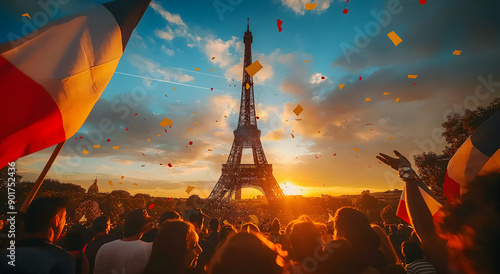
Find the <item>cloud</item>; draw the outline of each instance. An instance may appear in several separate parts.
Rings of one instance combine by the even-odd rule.
[[[194,77],[183,73],[177,70],[173,70],[168,68],[161,67],[159,63],[154,61],[150,59],[137,54],[132,54],[128,56],[128,58],[132,65],[138,68],[141,73],[148,73],[153,77],[160,78],[166,80],[176,80],[182,82],[194,81]]]
[[[185,23],[181,19],[180,15],[176,14],[172,14],[164,9],[160,4],[155,1],[150,2],[150,6],[155,12],[159,14],[166,20],[170,23],[176,25],[183,27],[186,27]]]
[[[319,84],[325,81],[326,79],[326,77],[319,73],[316,73],[312,75],[310,79],[310,83],[313,84]]]
[[[174,51],[166,47],[164,46],[166,45],[162,45],[161,48],[161,50],[169,56],[173,56],[174,55]]]
[[[262,136],[262,140],[270,140],[277,141],[281,140],[285,137],[284,130],[285,129],[278,129],[267,133],[263,138]]]
[[[304,15],[306,11],[305,8],[305,4],[310,4],[314,1],[310,0],[281,0],[281,4],[291,9],[297,14]],[[317,0],[313,2],[317,4],[317,5],[315,9],[311,11],[307,11],[308,12],[313,12],[319,14],[321,13],[330,7],[330,3],[334,1],[332,0]]]
[[[234,62],[235,57],[231,54],[229,50],[231,46],[234,46],[237,38],[234,35],[230,40],[224,41],[219,38],[210,37],[205,39],[205,53],[207,57],[212,63],[217,64],[221,67],[226,67]],[[212,60],[213,56],[215,58]]]
[[[157,29],[153,32],[157,35],[156,36],[167,41],[171,41],[175,37],[173,32],[171,28],[169,27],[165,28],[168,29],[165,31]]]

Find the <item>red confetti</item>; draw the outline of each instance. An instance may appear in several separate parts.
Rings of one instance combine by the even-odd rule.
[[[416,85],[414,82],[413,85]]]
[[[336,153],[334,153],[333,156],[336,156]]]
[[[155,205],[153,202],[149,207],[149,209],[153,209]]]
[[[146,166],[144,165],[140,166],[142,167]]]
[[[422,5],[426,4],[428,2],[425,0],[419,0],[419,3]]]
[[[168,166],[171,167],[172,167],[171,163],[168,163]]]
[[[282,30],[281,26],[283,22],[279,19],[277,20],[277,24],[279,32],[283,31]]]
[[[323,77],[322,75],[321,79],[325,79],[324,75]]]
[[[256,116],[256,119],[259,119],[259,116]]]
[[[165,129],[164,130],[167,134],[167,130]]]
[[[345,14],[349,13],[348,12],[348,9],[344,9],[343,12]]]
[[[359,80],[362,80],[362,77],[360,75]]]
[[[173,198],[168,198],[167,202],[168,201],[169,201]]]
[[[162,165],[162,163],[158,163],[161,165]]]
[[[143,153],[140,153],[144,156],[147,156]]]
[[[213,88],[210,89],[213,90]]]
[[[139,114],[137,113],[133,116],[137,116]]]
[[[75,137],[76,140],[79,138]]]
[[[107,142],[110,142],[110,139],[107,139]]]
[[[345,2],[348,3],[350,1],[348,0]]]
[[[190,140],[189,145],[193,145],[193,142],[191,141]]]
[[[84,137],[82,136],[78,139],[82,139]]]
[[[127,126],[126,131],[128,131],[129,130]]]

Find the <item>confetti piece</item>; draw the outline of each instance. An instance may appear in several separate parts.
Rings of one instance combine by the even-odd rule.
[[[210,72],[213,72],[213,68],[212,69],[211,67]]]
[[[133,183],[133,185],[138,186],[138,184],[137,183]]]
[[[96,145],[93,145],[94,148],[100,148],[100,144]]]
[[[121,185],[124,183],[120,182],[118,183]]]
[[[148,137],[147,139],[148,143],[150,140]]]
[[[252,63],[252,64],[245,68],[245,71],[250,75],[248,76],[252,77],[263,68],[263,67],[257,59],[256,61]]]
[[[255,223],[259,223],[258,218],[256,215],[249,215],[250,219]]]
[[[334,153],[333,156],[336,156],[337,153]]]
[[[141,165],[141,167],[144,167],[146,165]]]
[[[165,133],[168,133],[166,129],[164,129]]]
[[[307,60],[304,60],[304,63],[307,63]]]
[[[119,149],[119,146],[113,146],[113,149]]]
[[[389,95],[389,92],[384,92],[383,95]]]
[[[367,101],[373,101],[368,97],[364,99],[366,100],[365,101],[369,102]]]
[[[168,163],[168,166],[171,167],[172,167],[171,163]]]
[[[208,149],[208,151],[212,151],[212,149]]]
[[[195,122],[194,125],[197,125],[197,122]]]
[[[126,131],[128,131],[129,130],[127,126]]]
[[[321,79],[325,79],[324,75],[323,77],[322,75]]]
[[[112,186],[114,185],[111,180],[110,182],[109,180],[108,184]]]
[[[110,142],[110,139],[107,139],[107,142]]]
[[[187,127],[187,131],[190,131],[189,127],[188,129]]]
[[[419,0],[419,3],[422,5],[426,4],[428,2],[425,0]]]
[[[387,34],[387,36],[391,39],[395,46],[396,46],[402,42],[402,39],[393,31]]]
[[[359,149],[355,148],[352,149],[355,150],[357,152],[359,152]]]
[[[191,141],[190,140],[189,145],[193,145],[193,142]]]
[[[170,119],[166,118],[161,122],[159,124],[160,126],[165,127],[169,125],[173,125],[171,124],[173,123]]]
[[[124,176],[121,176],[121,179],[124,179]]]
[[[399,102],[400,100],[400,98],[396,98],[396,102]]]
[[[149,207],[150,210],[154,208],[155,204],[153,202]]]
[[[302,121],[302,119],[294,119],[297,121]]]
[[[82,152],[85,154],[88,154],[88,151],[85,149],[84,148]]]
[[[463,52],[459,50],[455,50],[453,53],[453,55],[461,55],[461,52]]]
[[[160,134],[156,135],[160,137],[162,135]]]
[[[319,135],[321,132],[322,131],[318,131]]]
[[[175,87],[172,89],[175,90]]]
[[[78,139],[82,139],[84,137],[82,136]]]
[[[261,179],[264,181],[266,181],[266,178],[264,177]]]
[[[343,12],[345,14],[349,13],[348,12],[348,9],[344,9]]]
[[[247,82],[246,84],[246,89],[249,89],[250,87],[250,86]]]
[[[140,153],[144,156],[147,156],[143,153]]]
[[[159,165],[162,165],[162,163],[159,163]]]
[[[416,79],[418,75],[408,75],[408,78],[415,79]]]
[[[278,31],[281,32],[282,30],[281,26],[283,22],[279,19],[277,21]]]
[[[25,13],[21,15],[27,17],[31,20],[31,18],[29,14],[28,13]]]
[[[393,137],[388,138],[391,140],[393,140]]]
[[[362,76],[360,76],[359,78],[360,82],[362,80]]]
[[[256,119],[259,119],[259,116],[256,116]]]
[[[167,201],[169,201],[173,198],[170,197],[170,199],[169,197]]]
[[[300,104],[292,111],[298,116],[300,115],[300,114],[303,110],[303,109]]]
[[[291,134],[292,138],[294,138],[294,134]]]
[[[135,113],[134,116],[137,116],[138,114],[139,113]]]
[[[344,84],[340,84],[339,87],[341,89],[346,85]]]
[[[216,57],[212,57],[212,60],[216,59],[214,58]]]
[[[196,71],[199,71],[199,68],[196,68]]]
[[[312,4],[303,4],[305,5],[305,9],[308,10],[314,10],[316,8],[317,4],[318,3],[314,3]]]
[[[190,194],[190,192],[194,189],[196,188],[192,186],[188,186],[186,190],[184,191],[188,194]]]
[[[226,114],[225,116],[224,114],[224,118],[227,118]]]
[[[370,129],[372,131],[375,129]]]
[[[317,160],[318,159],[322,156],[320,155],[317,155],[315,156]]]

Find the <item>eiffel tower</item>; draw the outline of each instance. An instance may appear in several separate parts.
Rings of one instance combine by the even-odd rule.
[[[227,163],[222,165],[222,174],[220,178],[208,198],[216,203],[224,203],[229,201],[234,193],[236,199],[241,199],[241,189],[247,187],[258,189],[264,194],[270,203],[276,202],[279,198],[284,197],[283,193],[272,173],[272,165],[268,163],[260,140],[261,132],[258,128],[255,114],[254,91],[254,86],[252,77],[243,69],[242,91],[239,120],[237,128],[234,132],[234,139]],[[249,31],[249,23],[247,18],[247,30],[244,35],[245,52],[244,53],[244,69],[252,64],[251,44],[253,40],[252,32]],[[241,164],[242,152],[244,148],[251,148],[253,152],[253,156],[254,164]]]

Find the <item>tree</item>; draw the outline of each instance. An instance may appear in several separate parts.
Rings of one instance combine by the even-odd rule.
[[[387,224],[395,224],[400,223],[401,219],[400,218],[396,216],[396,208],[395,210],[392,206],[388,205],[381,210],[380,216],[383,222],[384,222]]]
[[[95,219],[101,215],[101,211],[99,208],[99,204],[96,202],[91,200],[87,200],[82,202],[76,210],[75,214],[75,218],[74,222],[78,222],[84,215],[88,223],[92,223]]]
[[[414,160],[418,169],[419,174],[422,179],[430,188],[441,203],[445,202],[443,191],[443,185],[448,163],[454,154],[473,132],[485,121],[498,111],[500,111],[500,98],[496,98],[486,107],[479,107],[474,110],[465,110],[464,114],[462,115],[456,113],[448,116],[446,121],[441,125],[444,129],[443,136],[447,144],[441,155],[433,152],[425,152],[422,154],[414,156]]]

